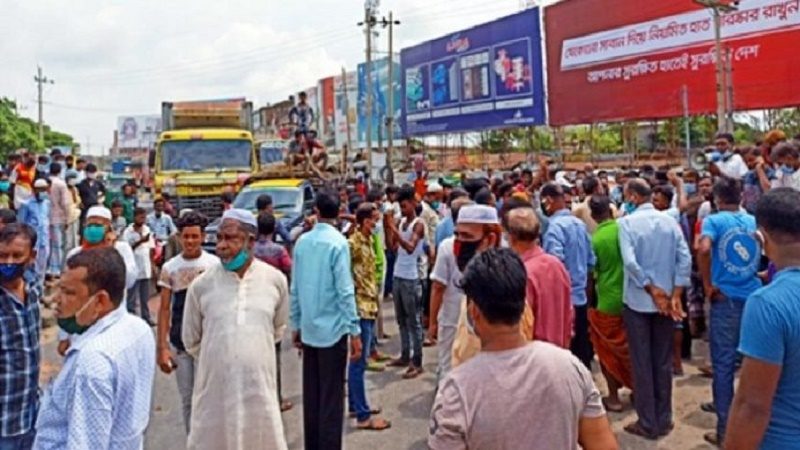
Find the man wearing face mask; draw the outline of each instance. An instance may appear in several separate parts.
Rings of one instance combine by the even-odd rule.
[[[244,449],[257,448],[286,449],[277,390],[275,344],[285,329],[288,311],[289,292],[285,274],[252,256],[257,233],[256,219],[249,210],[229,209],[222,217],[216,248],[221,263],[210,267],[190,285],[186,296],[182,332],[182,340],[187,352],[195,358],[195,376],[190,431],[186,447],[194,449]]]
[[[800,435],[797,418],[797,407],[800,401],[800,328],[800,193],[790,188],[777,188],[763,195],[756,208],[757,237],[777,271],[771,283],[753,292],[745,303],[738,352],[744,356],[740,379],[733,402],[728,422],[724,448],[734,450],[759,448],[767,450],[790,449],[796,448]]]
[[[82,237],[82,245],[74,248],[67,253],[67,259],[84,251],[98,248],[113,247],[124,261],[125,269],[125,281],[126,289],[132,288],[136,282],[138,273],[137,266],[133,251],[127,242],[119,240],[113,231],[111,219],[111,213],[106,207],[96,206],[89,209],[86,216],[86,225],[83,230]],[[59,341],[58,352],[64,355],[69,345],[69,331],[60,329],[58,337]]]
[[[51,205],[48,195],[49,185],[46,179],[37,179],[34,183],[34,197],[23,203],[18,213],[18,220],[22,223],[29,225],[36,231],[38,237],[36,249],[37,253],[36,258],[35,269],[38,274],[44,274],[47,268],[47,264],[50,252],[50,211]]]
[[[652,440],[668,435],[674,427],[672,419],[672,366],[674,321],[682,320],[684,315],[681,304],[681,298],[684,288],[690,284],[691,260],[689,249],[679,225],[671,217],[656,210],[652,203],[652,190],[644,179],[633,179],[627,183],[625,191],[626,201],[636,206],[634,212],[619,220],[619,242],[625,273],[623,296],[624,308],[622,313],[628,336],[635,396],[634,404],[639,420],[624,426],[626,432]]]
[[[573,216],[568,208],[562,187],[554,183],[547,183],[541,191],[542,204],[545,214],[549,216],[550,220],[548,228],[542,239],[542,246],[545,252],[554,256],[562,262],[569,273],[571,285],[571,295],[575,316],[573,337],[570,346],[573,353],[590,369],[594,354],[589,334],[588,311],[588,303],[586,293],[589,271],[594,267],[596,260],[591,244],[590,237],[585,224],[577,218]]]
[[[720,155],[717,160],[712,162],[709,167],[712,174],[725,176],[732,179],[741,180],[746,174],[748,169],[742,157],[738,154],[733,152],[735,140],[732,134],[728,133],[718,133],[715,139],[716,150]]]
[[[773,188],[788,187],[796,190],[800,190],[800,150],[794,143],[785,142],[776,146],[773,152],[772,158],[778,166],[777,180],[773,182]]]
[[[88,449],[142,448],[145,430],[149,421],[155,363],[155,340],[149,327],[138,318],[128,313],[124,305],[126,268],[122,257],[113,248],[99,248],[82,252],[68,259],[66,270],[59,282],[56,313],[60,327],[74,334],[73,342],[65,357],[63,367],[45,395],[36,425],[37,433],[34,448],[45,449],[83,448]]]
[[[34,272],[28,269],[34,261],[34,249],[37,238],[34,229],[22,224],[11,224],[0,230],[0,325],[0,406],[0,449],[28,450],[32,447],[35,431],[34,426],[38,407],[39,391],[38,387],[40,350],[40,318],[39,301],[42,296],[40,285]]]
[[[91,207],[98,205],[102,203],[102,198],[105,194],[106,189],[102,182],[98,181],[97,178],[98,168],[93,164],[88,164],[86,167],[86,178],[79,182],[77,187],[81,198],[82,212],[82,216],[85,220],[86,214]]]

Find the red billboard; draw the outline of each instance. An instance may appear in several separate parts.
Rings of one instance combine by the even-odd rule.
[[[327,146],[331,146],[335,145],[334,132],[335,134],[334,121],[334,112],[335,108],[334,99],[334,77],[320,79],[318,89],[320,112],[320,123],[322,130],[322,136]]]
[[[716,111],[716,95],[714,27],[711,13],[690,0],[654,1],[628,0],[566,0],[545,9],[545,25],[547,46],[549,123],[559,125],[610,121],[658,119],[683,115],[685,89],[690,114],[712,113]],[[800,0],[740,0],[738,10],[723,15],[721,28],[725,51],[730,57],[733,105],[736,110],[746,110],[800,105],[800,83],[797,79],[794,54],[800,46]]]

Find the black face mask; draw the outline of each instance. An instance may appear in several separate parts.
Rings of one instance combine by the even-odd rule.
[[[464,271],[469,263],[477,253],[483,239],[471,242],[460,241],[456,240],[455,243],[456,247],[455,250],[458,268],[462,272]]]

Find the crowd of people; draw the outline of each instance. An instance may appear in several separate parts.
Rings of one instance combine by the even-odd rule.
[[[342,449],[345,417],[351,417],[356,430],[387,431],[393,424],[369,399],[367,372],[399,369],[398,378],[412,384],[424,372],[423,347],[436,349],[436,392],[427,431],[430,449],[617,449],[607,414],[633,407],[637,416],[623,430],[646,440],[658,440],[673,431],[673,377],[683,375],[682,360],[691,356],[692,340],[708,336],[711,363],[701,369],[712,378],[712,398],[701,409],[715,414],[717,427],[704,440],[727,449],[793,449],[800,435],[796,414],[800,388],[800,301],[800,148],[777,130],[755,148],[737,148],[732,135],[718,134],[707,170],[643,166],[609,172],[588,167],[571,174],[546,167],[464,179],[455,185],[417,170],[413,183],[370,188],[362,177],[351,185],[321,187],[300,233],[288,231],[272,211],[272,199],[265,194],[256,201],[258,212],[227,208],[218,227],[215,255],[202,250],[208,218],[192,210],[176,211],[159,197],[150,213],[137,204],[136,186],[127,186],[108,209],[96,166],[65,156],[13,155],[0,182],[0,296],[0,449],[142,448],[150,415],[155,369],[175,375],[189,449],[288,448],[281,413],[294,406],[281,395],[281,344],[289,341],[302,355],[303,434],[306,449]],[[40,308],[47,288],[53,291],[63,368],[40,392]],[[393,358],[378,349],[385,338],[384,307],[391,301],[399,331],[400,353]],[[155,336],[148,303],[157,286],[159,300]],[[593,367],[600,370],[608,388],[604,397],[592,376]]]

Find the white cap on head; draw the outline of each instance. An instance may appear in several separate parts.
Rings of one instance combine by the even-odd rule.
[[[179,218],[182,218],[188,214],[193,212],[193,209],[189,208],[184,208],[179,211]]]
[[[35,180],[33,187],[39,189],[45,189],[49,187],[49,186],[48,182],[44,179],[40,178]]]
[[[457,224],[491,224],[495,225],[500,224],[496,208],[485,205],[468,205],[462,207],[459,211]]]
[[[230,220],[234,220],[244,224],[250,225],[257,228],[257,222],[255,217],[251,211],[245,209],[233,208],[226,211],[225,212],[222,217],[222,221],[230,219]]]
[[[107,208],[103,206],[92,206],[87,212],[86,218],[88,219],[94,217],[101,218],[110,221],[112,220],[112,216],[111,211]]]
[[[434,181],[428,183],[427,188],[427,192],[430,193],[439,193],[443,192],[443,188],[438,182]]]

